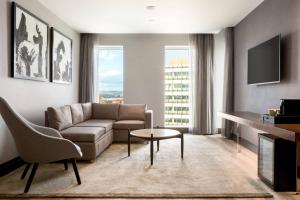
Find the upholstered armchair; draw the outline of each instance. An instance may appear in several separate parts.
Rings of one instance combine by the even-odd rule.
[[[24,179],[31,165],[33,164],[32,170],[25,187],[24,193],[28,192],[33,179],[38,167],[42,163],[48,163],[58,161],[64,161],[66,171],[67,169],[67,161],[70,160],[73,166],[76,177],[78,184],[81,184],[81,182],[76,163],[76,158],[80,158],[82,155],[81,149],[75,144],[69,140],[65,139],[61,136],[59,132],[54,129],[49,128],[36,125],[29,122],[20,115],[8,104],[6,100],[0,97],[0,113],[12,135],[14,139],[19,155],[27,164],[23,173],[20,179]]]

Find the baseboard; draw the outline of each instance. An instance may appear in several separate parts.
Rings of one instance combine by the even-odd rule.
[[[20,157],[16,157],[18,158],[15,158],[11,160],[0,165],[0,177],[1,177],[15,170],[25,164],[25,163]]]

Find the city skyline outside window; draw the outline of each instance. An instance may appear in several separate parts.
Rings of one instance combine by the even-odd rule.
[[[96,49],[97,66],[98,74],[97,80],[98,79],[97,85],[98,91],[98,102],[103,103],[124,103],[123,94],[123,46],[98,46]]]
[[[190,59],[190,55],[189,48],[185,46],[183,47],[178,47],[167,46],[165,49],[165,99],[164,103],[165,107],[164,116],[164,120],[165,126],[176,127],[189,127],[190,119]]]

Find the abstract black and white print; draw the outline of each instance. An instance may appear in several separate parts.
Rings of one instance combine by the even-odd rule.
[[[51,51],[52,59],[51,57],[52,69],[52,81],[58,83],[66,83],[68,84],[72,82],[72,40],[66,36],[55,29],[51,27]]]
[[[47,81],[48,79],[48,25],[44,22],[32,14],[28,11],[17,5],[13,2],[13,23],[14,27],[13,48],[12,56],[13,58],[12,75],[16,78],[36,80],[43,81]]]

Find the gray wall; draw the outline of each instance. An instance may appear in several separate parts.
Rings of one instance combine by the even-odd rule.
[[[10,25],[11,21],[10,18],[11,0],[1,0],[0,3],[0,96],[5,97],[13,107],[25,117],[35,123],[40,124],[44,124],[44,110],[49,106],[56,106],[73,103],[78,101],[78,83],[80,35],[65,24],[36,0],[17,0],[16,2],[23,7],[27,9],[45,21],[49,23],[50,27],[53,26],[73,39],[73,81],[71,85],[56,84],[48,82],[39,82],[26,80],[14,79],[9,77],[10,59]],[[0,116],[0,164],[5,162],[17,156],[18,155],[13,141],[5,124],[4,123],[2,118]]]
[[[164,123],[164,50],[165,46],[188,45],[188,34],[99,34],[98,37],[99,41],[98,42],[99,45],[122,45],[124,49],[124,97],[125,103],[146,103],[149,109],[154,110],[154,125],[158,125],[162,126]]]
[[[106,46],[113,45],[122,45],[124,49],[124,95],[125,103],[146,103],[149,109],[154,110],[154,125],[164,126],[164,50],[165,46],[184,46],[189,45],[189,34],[98,34],[98,40],[97,44]],[[223,89],[222,85],[223,81],[224,70],[225,35],[222,30],[220,33],[215,35],[214,74],[215,78],[214,89],[214,112],[221,111],[222,109],[222,103]],[[214,122],[216,128],[221,128],[221,121],[215,113]]]
[[[235,71],[234,69],[235,77],[235,88],[234,90],[235,94],[234,98],[236,111],[250,111],[258,113],[266,113],[268,108],[278,108],[280,103],[280,98],[300,98],[300,0],[266,0],[234,28],[235,38]],[[262,85],[259,86],[247,85],[247,50],[256,45],[269,39],[278,34],[282,34],[282,63],[283,73],[282,82],[278,84]],[[257,145],[257,130],[249,129],[245,127],[242,127],[241,131],[244,138]]]

